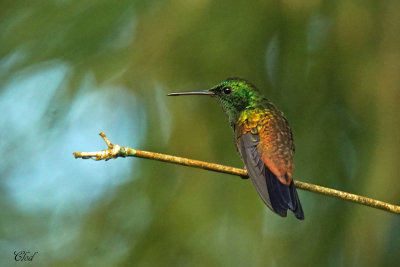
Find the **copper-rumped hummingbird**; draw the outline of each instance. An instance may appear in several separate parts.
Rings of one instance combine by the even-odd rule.
[[[294,167],[293,158],[295,149],[291,129],[287,120],[281,111],[258,91],[256,87],[245,79],[235,78],[229,78],[208,90],[169,93],[168,96],[192,95],[208,95],[214,97],[227,115],[234,134],[235,143],[237,150],[244,162],[249,175],[258,193],[267,207],[282,217],[286,217],[288,208],[292,211],[297,219],[304,220],[304,214],[293,180],[293,171]]]

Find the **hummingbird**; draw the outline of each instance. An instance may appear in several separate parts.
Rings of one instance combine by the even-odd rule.
[[[293,180],[294,163],[293,158],[295,150],[291,129],[287,120],[282,112],[271,102],[249,81],[239,78],[229,78],[208,90],[169,93],[168,96],[194,95],[207,95],[215,98],[227,116],[234,134],[236,148],[244,163],[249,176],[259,195],[267,207],[280,216],[286,217],[288,209],[292,211],[297,219],[304,220],[304,213]]]

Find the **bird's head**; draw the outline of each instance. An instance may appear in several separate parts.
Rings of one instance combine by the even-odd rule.
[[[248,108],[254,107],[257,101],[261,96],[256,87],[246,80],[239,78],[228,78],[228,79],[220,83],[208,90],[196,91],[179,92],[173,93],[168,94],[168,96],[191,95],[208,95],[216,98],[217,101],[223,109],[228,116],[230,121],[234,123],[237,119],[242,111]]]

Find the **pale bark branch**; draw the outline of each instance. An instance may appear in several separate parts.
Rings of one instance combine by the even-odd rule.
[[[95,152],[74,152],[73,154],[75,158],[81,158],[86,159],[91,158],[95,160],[107,160],[119,157],[135,157],[151,159],[167,162],[204,169],[207,170],[235,175],[244,178],[249,177],[246,170],[223,165],[212,163],[191,159],[169,155],[139,150],[121,146],[111,143],[103,132],[99,133],[109,148],[104,150]],[[295,180],[294,182],[296,187],[300,189],[349,201],[363,205],[395,213],[400,214],[400,206],[369,198],[362,196],[325,187]]]

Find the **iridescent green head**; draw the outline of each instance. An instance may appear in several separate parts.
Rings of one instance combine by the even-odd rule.
[[[231,123],[235,123],[240,115],[241,112],[248,108],[254,107],[262,98],[262,97],[256,87],[246,80],[238,78],[228,78],[228,79],[220,83],[209,90],[197,91],[172,93],[168,94],[169,96],[188,95],[209,95],[215,97],[217,101],[221,106],[225,112],[228,116]]]
[[[257,100],[260,94],[254,85],[243,79],[237,78],[229,78],[212,88],[210,91],[214,92],[214,97],[215,95],[217,101],[228,115],[232,114],[233,115],[255,105]]]

